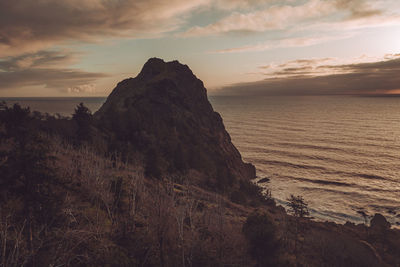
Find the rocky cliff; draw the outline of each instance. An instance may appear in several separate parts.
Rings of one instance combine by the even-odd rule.
[[[222,189],[236,184],[240,180],[247,180],[255,177],[255,169],[253,165],[243,162],[240,154],[232,143],[229,135],[225,129],[222,119],[218,113],[214,111],[207,98],[207,93],[202,81],[198,79],[186,65],[182,65],[178,61],[166,62],[157,58],[150,58],[137,77],[124,80],[118,84],[99,111],[94,115],[112,139],[110,143],[121,151],[121,147],[128,153],[133,150],[144,154],[147,172],[151,176],[160,176],[166,173],[184,172],[190,170],[196,170],[205,177],[209,185],[216,186]]]

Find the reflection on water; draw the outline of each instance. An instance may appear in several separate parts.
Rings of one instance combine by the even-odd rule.
[[[290,194],[298,194],[304,196],[312,210],[312,216],[322,220],[333,220],[339,222],[351,221],[364,222],[359,210],[371,215],[377,212],[382,213],[393,223],[400,223],[400,98],[346,97],[209,97],[215,110],[221,113],[226,127],[245,160],[256,165],[258,177],[270,177],[271,181],[264,185],[272,189],[272,194],[282,205]],[[7,99],[9,103],[18,102],[30,106],[32,110],[70,115],[77,104],[83,102],[93,111],[97,110],[106,98],[26,98],[24,99]]]
[[[271,178],[270,182],[264,185],[271,189],[273,197],[283,204],[290,194],[301,194],[307,200],[313,211],[313,216],[319,219],[343,222],[349,220],[357,222],[364,222],[359,210],[371,215],[377,212],[384,214],[393,224],[400,221],[400,98],[344,97],[330,97],[212,97],[211,100],[215,109],[220,112],[234,143],[240,151],[244,159],[256,165],[258,176]]]

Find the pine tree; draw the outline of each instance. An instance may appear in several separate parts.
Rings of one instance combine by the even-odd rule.
[[[82,103],[80,103],[75,109],[75,111],[72,117],[75,122],[76,122],[77,128],[76,134],[78,142],[81,143],[85,141],[89,141],[91,140],[92,118],[92,114],[90,110]]]
[[[289,211],[296,217],[301,218],[305,217],[309,215],[308,205],[304,200],[302,196],[297,196],[291,195],[290,198],[287,199],[289,203],[288,204],[290,208]]]

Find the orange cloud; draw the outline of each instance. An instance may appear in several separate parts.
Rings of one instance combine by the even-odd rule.
[[[0,90],[11,89],[20,89],[24,87],[35,86],[40,86],[52,88],[62,92],[86,93],[95,91],[95,85],[93,84],[96,80],[109,76],[103,73],[97,73],[89,72],[78,69],[67,68],[64,66],[71,64],[76,61],[76,53],[68,53],[60,51],[40,51],[40,52],[13,57],[9,57],[4,60],[0,60]]]
[[[267,79],[255,82],[235,84],[227,87],[219,91],[220,94],[235,95],[311,95],[370,94],[395,94],[399,92],[400,76],[400,56],[394,54],[389,58],[386,54],[385,58],[377,61],[361,62],[351,64],[335,64],[335,59],[320,59],[291,61],[277,66],[273,66],[269,65],[260,67],[263,72],[267,70]]]

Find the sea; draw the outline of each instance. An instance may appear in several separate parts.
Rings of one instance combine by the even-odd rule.
[[[244,161],[250,162],[256,166],[258,177],[255,182],[268,177],[268,182],[257,184],[270,191],[277,204],[287,207],[287,200],[291,195],[302,196],[308,204],[312,218],[322,221],[365,223],[376,213],[382,213],[395,227],[400,228],[400,97],[344,96],[210,96],[209,99],[216,111],[220,113],[234,144],[241,153]],[[58,113],[64,116],[71,116],[77,104],[82,102],[94,112],[105,102],[106,98],[102,97],[93,98],[0,98],[0,101],[5,101],[10,105],[17,102],[34,110],[52,114]]]

